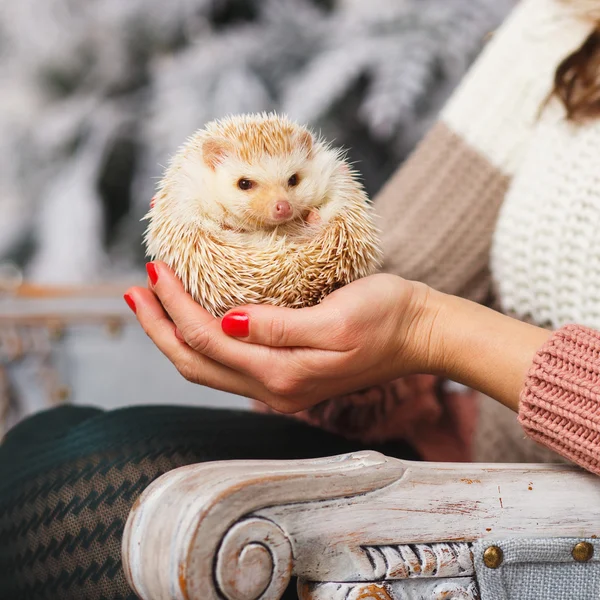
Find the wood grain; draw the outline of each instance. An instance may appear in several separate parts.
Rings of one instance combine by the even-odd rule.
[[[252,600],[277,600],[291,577],[292,568],[286,566],[293,541],[271,518],[258,517],[264,525],[249,528],[245,521],[253,512],[265,506],[351,497],[355,494],[365,494],[396,481],[404,473],[402,464],[375,453],[367,452],[322,459],[301,461],[241,461],[219,462],[184,467],[170,472],[157,480],[144,492],[132,510],[126,525],[123,543],[123,559],[126,576],[136,593],[145,600]],[[232,552],[228,533],[243,522],[245,546],[237,544],[238,552]],[[256,544],[265,547],[272,557],[270,561],[256,556]],[[255,584],[242,590],[239,581],[247,577]],[[228,582],[224,574],[228,570],[233,581]],[[251,560],[245,553],[252,552]]]
[[[342,600],[358,600],[357,590],[369,590],[370,584],[386,582],[383,588],[391,599],[476,599],[470,545],[474,540],[513,537],[591,537],[600,534],[600,478],[569,465],[488,465],[409,462],[391,459],[372,451],[310,461],[238,461],[193,465],[172,471],[157,480],[144,493],[128,518],[123,545],[123,558],[128,579],[142,600],[277,600],[293,574],[307,582],[310,600],[338,599],[324,594],[336,589],[348,591]],[[446,588],[458,579],[463,589]],[[332,587],[321,588],[318,583],[331,583]]]

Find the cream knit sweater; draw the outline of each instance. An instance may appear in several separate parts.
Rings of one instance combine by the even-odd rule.
[[[577,190],[572,186],[573,163],[579,163],[594,136],[599,140],[600,122],[580,127],[565,122],[563,108],[554,99],[542,110],[553,85],[553,77],[558,64],[582,43],[594,27],[593,22],[578,18],[572,6],[578,3],[558,0],[523,0],[496,33],[442,113],[437,124],[377,198],[376,206],[384,231],[385,270],[428,283],[437,289],[482,301],[488,298],[491,291],[489,272],[491,243],[494,238],[491,264],[502,308],[515,308],[516,303],[509,299],[514,269],[522,269],[534,252],[530,246],[538,241],[531,235],[515,237],[515,232],[529,231],[529,223],[512,230],[514,221],[520,221],[519,209],[528,206],[541,218],[546,212],[549,195],[569,188],[567,198],[571,199]],[[579,165],[578,174],[587,169],[586,184],[592,183],[594,171],[588,163]],[[544,147],[553,135],[556,142]],[[544,183],[535,180],[544,172]],[[591,193],[600,196],[600,190],[597,186]],[[569,152],[568,164],[562,162]]]
[[[376,199],[376,210],[381,218],[385,259],[384,270],[410,279],[422,281],[441,291],[488,303],[512,315],[554,329],[570,322],[600,329],[600,147],[600,120],[578,125],[566,121],[564,109],[557,99],[548,100],[557,65],[584,42],[596,25],[591,16],[600,17],[599,2],[589,0],[523,0],[495,34],[424,140]],[[342,398],[335,398],[303,414],[303,419],[367,441],[403,437],[414,443],[426,458],[514,461],[560,460],[556,455],[527,439],[514,414],[488,398],[478,398],[478,412],[461,389],[441,385],[431,376],[417,376]],[[451,451],[465,441],[466,454]],[[477,411],[477,425],[470,423]]]

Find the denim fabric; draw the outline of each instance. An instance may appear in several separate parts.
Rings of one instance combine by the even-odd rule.
[[[473,545],[474,562],[482,600],[574,600],[590,600],[600,598],[600,540],[580,538],[526,539],[481,540]],[[486,567],[483,561],[483,553],[491,544],[502,548],[504,556],[501,566],[496,569]],[[575,561],[571,554],[573,547],[580,541],[590,542],[594,547],[594,554],[589,562],[581,563]]]

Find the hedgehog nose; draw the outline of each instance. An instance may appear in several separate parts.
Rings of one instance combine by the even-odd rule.
[[[279,220],[287,219],[292,216],[293,211],[290,203],[284,200],[280,200],[275,204],[274,213],[274,217]]]

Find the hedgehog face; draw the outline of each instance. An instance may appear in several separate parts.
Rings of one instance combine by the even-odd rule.
[[[313,208],[318,207],[322,200],[319,188],[315,183],[310,161],[305,158],[295,160],[291,155],[286,157],[267,157],[258,164],[245,164],[235,160],[225,161],[215,173],[220,202],[226,209],[224,219],[226,225],[248,230],[272,229],[291,222],[301,222]]]
[[[221,222],[225,227],[239,231],[278,230],[285,232],[287,224],[303,224],[309,214],[323,205],[327,198],[332,176],[338,166],[338,155],[319,143],[315,143],[310,133],[302,128],[292,129],[281,136],[277,143],[255,140],[251,146],[246,139],[208,139],[203,146],[203,161],[210,171],[206,180],[210,187],[209,197],[222,208]]]

